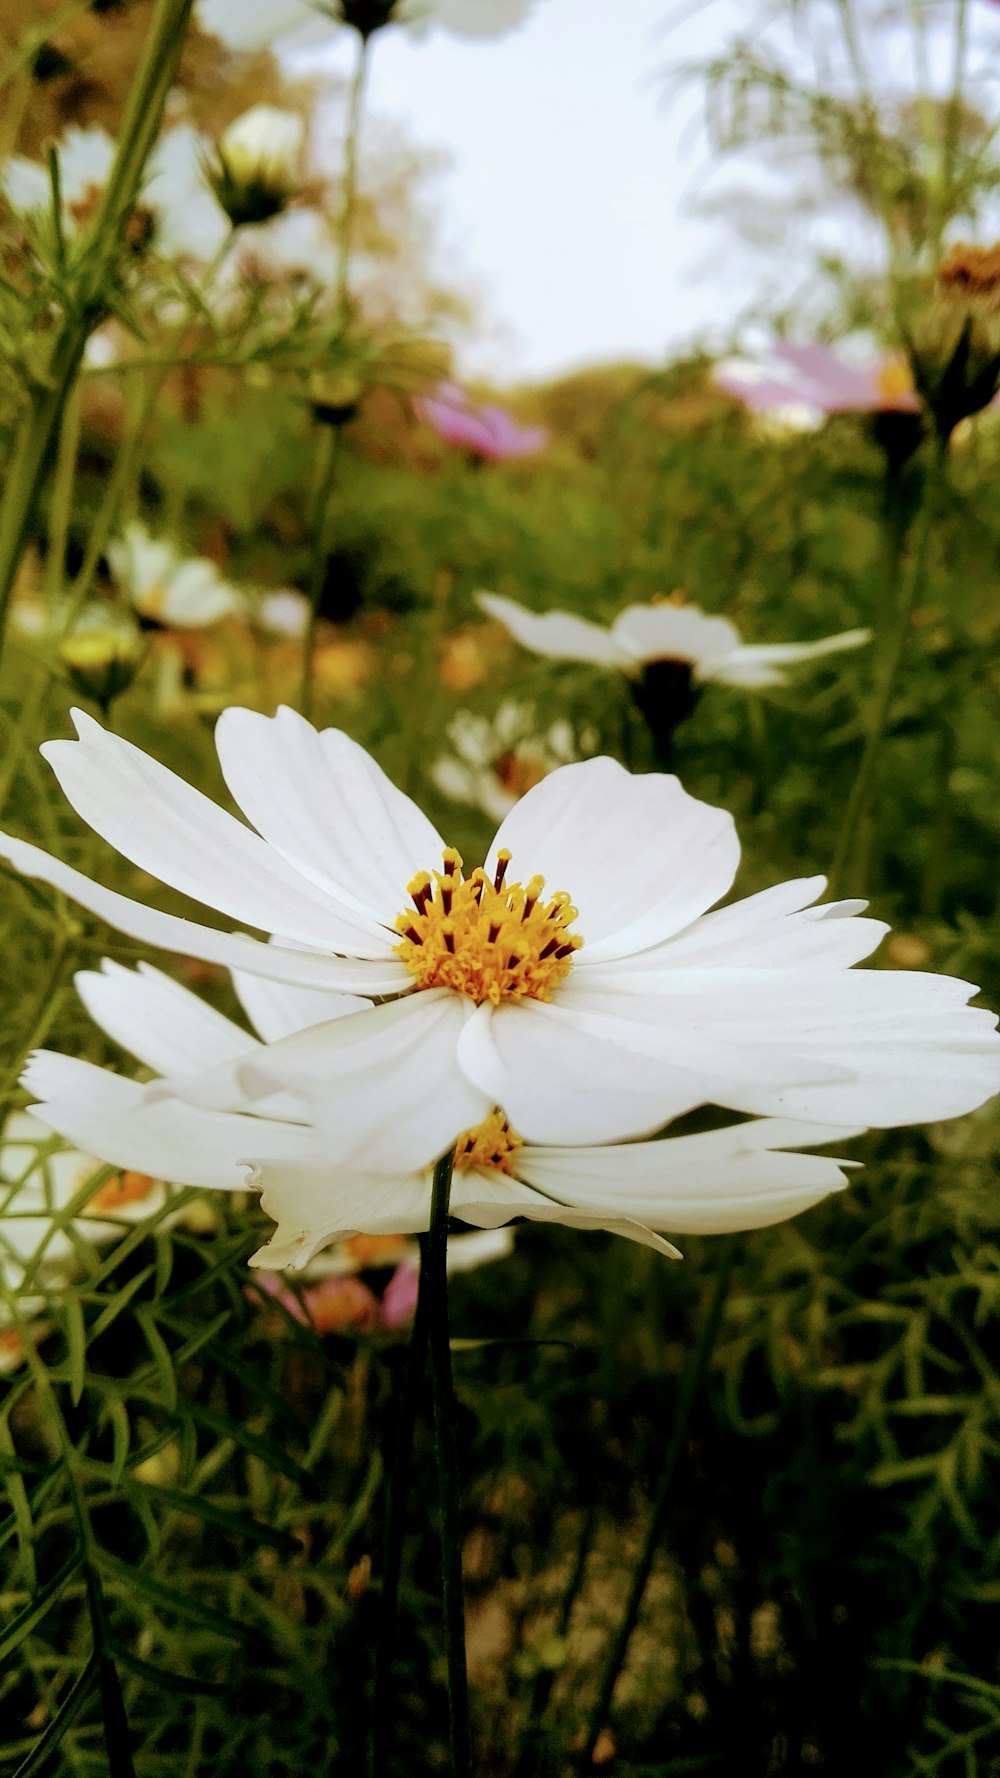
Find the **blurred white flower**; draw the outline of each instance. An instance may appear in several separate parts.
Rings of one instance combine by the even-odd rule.
[[[625,607],[608,628],[561,610],[539,615],[500,595],[480,591],[476,599],[482,610],[502,624],[522,646],[542,656],[618,669],[633,677],[652,663],[667,660],[690,664],[695,680],[748,687],[759,687],[783,683],[786,668],[864,645],[872,637],[869,629],[855,629],[812,642],[744,645],[735,626],[725,618],[708,615],[697,606],[668,601]]]
[[[165,131],[154,148],[145,171],[142,192],[127,233],[136,245],[145,245],[147,227],[159,252],[208,258],[223,244],[230,224],[206,185],[202,170],[208,145],[187,125]],[[117,146],[105,130],[70,126],[58,143],[64,229],[71,235],[86,227],[93,218],[114,161]],[[23,213],[48,210],[52,197],[47,167],[24,157],[13,157],[2,171],[2,186],[13,208]]]
[[[362,1044],[375,1014],[348,997],[305,991],[237,975],[234,984],[257,1034],[252,1036],[160,972],[142,965],[134,972],[106,960],[100,972],[80,972],[76,984],[89,1012],[111,1038],[154,1071],[228,1073],[230,1102],[215,1110],[152,1097],[142,1085],[72,1057],[41,1051],[30,1059],[22,1084],[38,1099],[33,1116],[74,1143],[87,1143],[113,1164],[156,1173],[176,1183],[228,1190],[261,1186],[263,1207],[279,1227],[250,1263],[266,1269],[309,1268],[310,1277],[341,1277],[371,1263],[402,1264],[417,1257],[404,1246],[335,1250],[319,1265],[312,1263],[318,1250],[360,1235],[396,1238],[428,1228],[432,1172],[426,1168],[385,1175],[359,1168],[342,1170],[330,1164],[321,1130],[309,1121],[309,1103],[291,1092],[254,1104],[239,1083],[242,1068],[266,1061],[268,1043],[334,1021],[350,1041]],[[676,1256],[676,1250],[653,1231],[706,1232],[761,1227],[797,1213],[846,1183],[841,1162],[787,1151],[847,1138],[858,1131],[766,1119],[703,1135],[603,1147],[547,1147],[524,1144],[495,1112],[459,1140],[451,1207],[456,1218],[489,1232],[517,1217],[615,1231]],[[452,1271],[499,1256],[510,1244],[492,1235],[466,1247],[450,1242]]]
[[[420,35],[437,24],[460,37],[485,39],[500,36],[523,23],[535,0],[199,0],[197,17],[201,26],[232,49],[250,51],[276,47],[299,51],[321,43],[337,28],[349,23],[365,37],[388,25],[400,23]]]
[[[298,113],[259,103],[236,119],[221,135],[211,177],[214,192],[233,225],[259,224],[282,212],[300,186],[305,124]]]
[[[250,276],[307,278],[323,288],[334,285],[337,269],[337,249],[329,219],[311,208],[291,208],[237,238],[236,248],[226,271],[230,279]]]
[[[463,709],[449,724],[447,735],[451,751],[440,756],[430,767],[430,778],[445,795],[479,808],[496,821],[502,820],[518,799],[551,771],[593,750],[593,736],[582,737],[578,748],[571,723],[561,718],[539,734],[535,708],[507,699],[490,718]]]
[[[261,594],[255,606],[255,615],[258,626],[267,633],[291,640],[300,640],[304,634],[308,625],[310,606],[306,596],[294,588],[283,588]]]
[[[134,521],[127,526],[120,540],[110,543],[107,554],[118,589],[141,617],[169,628],[202,628],[244,608],[243,596],[225,581],[216,565],[206,558],[183,558],[170,542],[152,538],[143,524]]]
[[[270,944],[158,911],[108,890],[23,840],[0,836],[0,855],[31,877],[47,882],[133,938],[281,982],[350,993],[381,1001],[360,1018],[327,1020],[214,1071],[199,1061],[149,1091],[211,1110],[288,1091],[308,1105],[325,1160],[339,1168],[390,1175],[422,1168],[498,1108],[529,1143],[590,1145],[648,1134],[702,1104],[823,1124],[887,1126],[941,1119],[974,1109],[1000,1087],[1000,1046],[992,1014],[968,1007],[970,984],[932,973],[853,970],[886,932],[853,901],[815,907],[824,879],[794,880],[708,913],[730,889],[740,856],[731,816],[686,794],[673,776],[632,775],[608,758],[560,767],[527,793],[503,821],[483,866],[464,876],[461,858],[353,740],[282,708],[274,718],[232,707],[220,716],[215,737],[224,781],[255,832],[138,749],[76,711],[77,741],[48,741],[42,750],[78,815],[136,866],[239,923],[277,936]]]

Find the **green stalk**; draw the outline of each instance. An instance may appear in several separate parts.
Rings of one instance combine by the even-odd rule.
[[[338,232],[338,253],[335,292],[338,319],[342,327],[348,318],[350,269],[356,219],[358,187],[358,154],[364,93],[368,64],[368,38],[359,34],[359,45],[348,97],[348,115],[345,139],[343,192]]]
[[[77,377],[87,341],[104,310],[105,291],[129,212],[134,204],[142,173],[159,131],[166,99],[173,81],[194,0],[158,0],[122,122],[117,155],[92,228],[76,267],[75,286],[54,341],[48,365],[40,378],[18,433],[0,507],[0,649],[2,645],[9,601],[52,446],[70,392]]]
[[[579,1761],[580,1771],[591,1769],[594,1751],[609,1713],[616,1684],[623,1668],[639,1616],[656,1555],[666,1528],[675,1478],[686,1445],[693,1409],[713,1352],[736,1255],[735,1238],[729,1238],[721,1255],[712,1293],[697,1345],[683,1376],[673,1426],[643,1544],[634,1573],[625,1609],[605,1665]]]
[[[391,1703],[392,1661],[397,1619],[407,1493],[409,1484],[418,1387],[425,1367],[428,1342],[428,1291],[424,1288],[425,1276],[422,1266],[418,1299],[410,1337],[406,1371],[397,1405],[392,1459],[388,1480],[385,1536],[375,1651],[370,1778],[390,1778],[391,1733],[394,1721]]]
[[[829,873],[830,884],[835,893],[842,892],[847,884],[857,835],[870,807],[879,755],[886,735],[912,614],[925,587],[932,535],[945,471],[947,441],[935,436],[930,464],[914,532],[910,574],[900,592],[882,653],[880,678],[859,767],[846,804]]]
[[[71,521],[82,416],[82,387],[77,383],[73,388],[66,403],[60,432],[49,514],[45,576],[45,593],[50,623],[53,608],[63,589],[65,578],[65,559]]]
[[[309,588],[309,613],[302,645],[302,672],[300,690],[300,710],[307,719],[311,718],[315,684],[315,649],[320,607],[326,576],[330,545],[330,517],[341,449],[342,425],[324,425],[321,432],[317,473],[317,489],[312,518],[312,543]]]
[[[434,1169],[429,1233],[421,1237],[420,1295],[426,1293],[434,1420],[434,1439],[439,1495],[439,1513],[448,1687],[451,1763],[451,1778],[472,1778],[469,1724],[458,1468],[454,1426],[454,1404],[448,1310],[447,1253],[448,1221],[454,1154],[450,1151]]]

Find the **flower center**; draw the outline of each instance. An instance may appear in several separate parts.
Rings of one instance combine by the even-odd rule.
[[[494,1169],[512,1176],[511,1156],[522,1146],[522,1138],[512,1130],[502,1112],[494,1111],[479,1126],[462,1134],[456,1142],[454,1166],[458,1171],[475,1168]]]
[[[552,990],[567,974],[583,938],[568,931],[578,912],[562,890],[543,901],[544,879],[536,875],[525,885],[504,883],[511,854],[501,851],[492,883],[480,867],[464,880],[460,855],[452,848],[445,849],[442,872],[419,873],[407,887],[415,907],[398,915],[394,928],[402,937],[395,950],[422,988],[445,987],[469,996],[476,1004],[526,998],[549,1001]]]

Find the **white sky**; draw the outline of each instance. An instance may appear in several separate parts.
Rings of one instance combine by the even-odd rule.
[[[706,276],[721,228],[684,216],[681,205],[706,159],[693,95],[667,108],[657,72],[669,60],[708,53],[732,36],[747,17],[733,0],[712,0],[686,26],[663,29],[674,0],[540,0],[523,28],[500,40],[470,44],[439,30],[416,42],[402,30],[387,31],[375,41],[368,99],[372,114],[400,122],[415,145],[445,150],[451,164],[433,185],[440,216],[438,236],[446,280],[475,297],[483,326],[460,349],[463,371],[505,381],[550,374],[584,363],[632,357],[655,361],[717,320],[723,324],[745,304],[747,291]],[[327,61],[339,71],[347,68],[353,44],[343,32]]]

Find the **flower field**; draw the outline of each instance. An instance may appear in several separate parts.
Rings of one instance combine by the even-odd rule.
[[[1000,12],[993,0],[892,8],[840,0],[746,16],[724,52],[661,74],[666,97],[697,94],[713,165],[785,178],[789,204],[767,244],[785,295],[663,357],[487,385],[462,369],[474,321],[424,220],[421,152],[382,127],[369,82],[390,40],[457,41],[487,61],[558,0],[13,0],[0,22],[0,792],[0,1778],[614,1777],[1000,1776],[999,840]],[[748,218],[718,204],[734,243]]]

